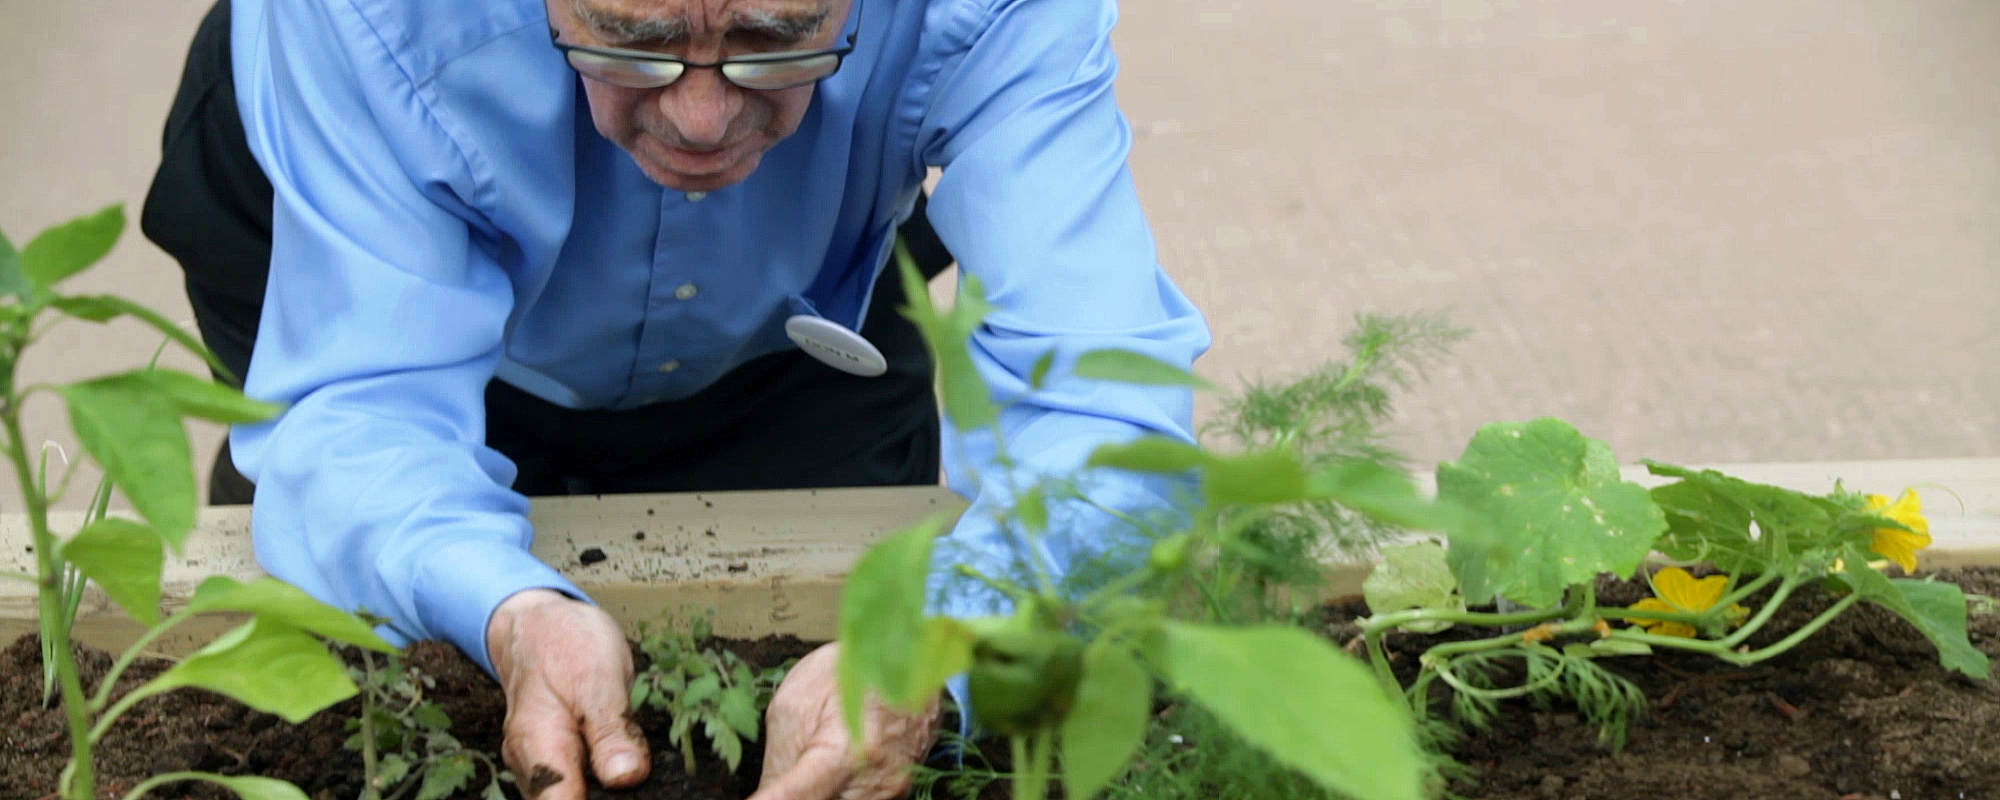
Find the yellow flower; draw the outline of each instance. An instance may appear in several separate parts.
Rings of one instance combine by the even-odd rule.
[[[1866,510],[1878,512],[1882,516],[1906,526],[1908,530],[1893,528],[1878,528],[1873,531],[1871,550],[1894,561],[1907,573],[1915,571],[1917,565],[1916,552],[1932,543],[1927,521],[1921,512],[1920,498],[1914,490],[1907,489],[1892,503],[1885,496],[1873,494],[1865,495]]]
[[[1721,574],[1697,579],[1680,567],[1667,567],[1654,574],[1653,581],[1656,597],[1644,599],[1628,607],[1635,610],[1681,613],[1700,613],[1714,606],[1721,598],[1728,584],[1728,578]],[[1634,624],[1660,635],[1693,638],[1697,635],[1695,627],[1683,622],[1653,619],[1637,619]],[[1748,612],[1741,604],[1734,604],[1726,611],[1731,621],[1740,621]]]

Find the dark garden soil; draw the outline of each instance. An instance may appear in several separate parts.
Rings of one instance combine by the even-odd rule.
[[[1511,707],[1491,730],[1468,738],[1456,752],[1474,781],[1453,786],[1461,796],[1499,800],[1668,800],[1722,798],[1789,800],[2000,800],[2000,683],[1965,679],[1941,668],[1927,639],[1898,618],[1864,604],[1786,655],[1748,669],[1688,656],[1610,661],[1610,666],[1645,689],[1653,708],[1631,727],[1628,744],[1615,756],[1599,744],[1597,729],[1568,708]],[[356,705],[351,700],[294,727],[202,691],[179,691],[138,704],[98,752],[101,795],[116,798],[148,774],[189,769],[280,777],[297,783],[317,800],[350,800],[358,795],[359,757],[340,748]],[[0,652],[0,800],[47,798],[68,752],[60,707],[41,708],[38,643],[30,636]],[[451,647],[425,643],[412,649],[409,660],[438,681],[432,693],[454,721],[452,732],[470,746],[496,753],[503,710],[497,686]],[[682,775],[678,754],[665,740],[667,719],[649,712],[638,716],[654,747],[653,778],[640,790],[591,797],[737,800],[750,794],[760,770],[757,746],[748,747],[742,769],[733,777],[709,759],[695,777]],[[806,653],[811,645],[787,638],[729,645],[754,664],[767,667]],[[2000,596],[2000,568],[1939,573],[1977,595]],[[2000,612],[1971,618],[1971,643],[2000,659]],[[1399,667],[1413,665],[1425,639],[1397,634],[1390,639]],[[1343,643],[1352,637],[1355,606],[1334,609],[1326,633]],[[1787,631],[1827,600],[1811,596],[1769,627]],[[1642,596],[1631,584],[1606,583],[1604,604],[1629,604]],[[86,651],[87,686],[110,665],[108,656]],[[183,784],[150,797],[223,797]],[[135,684],[163,667],[158,663],[136,666],[125,678]]]

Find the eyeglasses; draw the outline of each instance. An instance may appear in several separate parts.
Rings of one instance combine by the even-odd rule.
[[[846,55],[853,51],[858,37],[861,2],[856,1],[855,30],[848,35],[844,46],[827,49],[756,54],[727,58],[711,63],[692,62],[675,56],[628,49],[564,44],[554,26],[550,28],[552,44],[565,55],[571,67],[586,77],[626,88],[651,89],[671,85],[692,68],[714,68],[731,84],[746,90],[772,91],[799,87],[825,79],[839,69]]]

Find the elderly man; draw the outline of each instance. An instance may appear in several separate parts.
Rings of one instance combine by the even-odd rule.
[[[246,392],[288,406],[278,420],[235,430],[211,486],[215,501],[254,497],[255,547],[267,570],[331,602],[388,616],[391,637],[449,639],[497,676],[508,698],[506,760],[538,798],[582,798],[586,770],[611,787],[643,780],[648,754],[623,713],[632,669],[619,627],[565,578],[527,553],[529,495],[936,482],[941,452],[952,486],[975,504],[939,549],[939,564],[1006,562],[1016,550],[988,512],[1009,502],[991,439],[939,435],[928,357],[910,325],[895,314],[902,290],[884,268],[900,228],[933,269],[950,260],[929,231],[984,283],[996,310],[974,337],[975,360],[1007,408],[1000,426],[1014,468],[1027,475],[1072,471],[1095,445],[1151,432],[1191,437],[1187,392],[1086,382],[1065,373],[1077,352],[1115,346],[1188,366],[1208,344],[1206,324],[1162,272],[1125,163],[1131,136],[1112,96],[1114,0],[241,0],[215,8],[196,38],[142,226],[181,262],[204,338],[247,376]],[[868,759],[856,760],[839,719],[831,644],[795,668],[773,702],[760,800],[893,797],[930,738],[934,715],[870,714]],[[1060,566],[1102,547],[1100,512],[1073,508],[1045,551]],[[1002,601],[939,570],[934,609],[951,614],[995,613]],[[1158,487],[1107,478],[1094,500],[1129,509],[1160,501]],[[1026,379],[1047,352],[1058,366],[1040,389]],[[929,168],[943,169],[925,214],[922,186]]]

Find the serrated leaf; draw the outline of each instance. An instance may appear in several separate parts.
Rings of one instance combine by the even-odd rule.
[[[718,696],[721,690],[720,678],[713,674],[704,674],[691,681],[683,693],[681,699],[683,706],[695,706],[706,702]]]
[[[412,711],[412,718],[420,726],[428,730],[441,732],[450,730],[452,722],[448,715],[435,703],[426,702],[419,705]]]
[[[1274,448],[1237,454],[1208,456],[1204,465],[1202,485],[1205,497],[1211,506],[1294,502],[1308,498],[1305,468],[1297,452],[1286,449]]]
[[[246,613],[269,619],[331,639],[385,653],[396,653],[398,649],[373,632],[367,623],[354,615],[319,601],[296,587],[273,578],[265,577],[245,583],[219,575],[204,579],[190,599],[187,607],[195,613],[226,611]]]
[[[934,540],[943,530],[944,516],[935,514],[919,524],[887,538],[870,548],[857,562],[843,589],[838,624],[839,662],[837,667],[844,715],[854,741],[863,741],[862,720],[867,691],[880,690],[886,697],[913,684],[912,676],[922,672],[921,660],[931,656],[916,649],[925,634],[925,592]]]
[[[724,694],[718,705],[718,713],[721,719],[734,731],[747,740],[756,741],[760,735],[760,717],[747,687],[738,687],[738,689]]]
[[[1380,560],[1362,584],[1364,597],[1372,614],[1408,609],[1433,609],[1461,611],[1466,607],[1464,598],[1457,593],[1457,580],[1448,566],[1445,549],[1432,541],[1382,546]],[[1429,621],[1404,625],[1403,629],[1418,633],[1435,633],[1451,628],[1451,622]]]
[[[469,756],[458,754],[434,761],[425,769],[423,779],[416,796],[417,800],[443,800],[466,786],[476,772],[476,764]]]
[[[122,206],[112,205],[92,214],[74,219],[45,230],[31,240],[19,253],[19,265],[23,274],[32,285],[44,289],[50,288],[101,259],[110,251],[122,232],[125,222]]]
[[[1045,387],[1047,377],[1053,367],[1056,355],[1056,351],[1052,349],[1043,353],[1035,363],[1031,371],[1029,384],[1031,388],[1039,390]]]
[[[506,800],[506,796],[502,790],[500,781],[497,779],[488,783],[481,796],[481,800]]]
[[[739,768],[743,755],[743,744],[736,734],[725,726],[715,725],[711,720],[709,733],[714,751],[724,762],[729,772],[734,773]]]
[[[176,551],[194,522],[197,498],[190,446],[177,408],[171,400],[154,392],[148,380],[131,372],[55,387],[65,400],[73,428],[87,451],[95,458],[133,506]]]
[[[326,707],[357,693],[358,689],[341,666],[320,641],[293,626],[260,617],[235,628],[132,692],[132,696],[144,697],[181,687],[194,686],[227,695],[251,707],[297,723]]]
[[[1307,477],[1307,493],[1316,499],[1328,499],[1390,524],[1411,529],[1441,531],[1450,527],[1455,517],[1444,507],[1421,496],[1408,475],[1392,467],[1368,459],[1347,459],[1314,472]]]
[[[1754,575],[1773,565],[1795,561],[1797,554],[1809,551],[1834,552],[1856,543],[1867,544],[1872,525],[1838,526],[1833,522],[1849,512],[1829,499],[1777,486],[1750,482],[1712,470],[1697,471],[1649,460],[1644,463],[1652,474],[1677,478],[1678,482],[1654,488],[1651,495],[1668,515],[1670,532],[1659,541],[1660,550],[1677,559],[1712,561],[1721,570]]]
[[[1071,371],[1078,377],[1132,384],[1174,386],[1208,389],[1213,388],[1212,384],[1184,368],[1138,352],[1119,349],[1098,349],[1085,352],[1078,357]]]
[[[387,789],[398,785],[408,776],[411,764],[400,754],[392,753],[384,756],[377,762],[376,786],[381,789]]]
[[[1086,800],[1096,794],[1123,770],[1143,741],[1151,711],[1152,679],[1124,647],[1100,638],[1085,650],[1083,670],[1071,713],[1064,718],[1060,733],[1062,776],[1066,798]]]
[[[1166,622],[1148,658],[1176,689],[1193,698],[1243,739],[1329,790],[1369,800],[1421,800],[1425,765],[1413,724],[1402,702],[1387,696],[1368,669],[1309,632],[1284,626],[1221,627]]]
[[[1087,463],[1088,467],[1105,467],[1130,471],[1153,473],[1175,473],[1188,471],[1201,465],[1207,456],[1200,447],[1178,439],[1154,435],[1147,435],[1125,442],[1101,445],[1093,451]]]
[[[162,539],[153,529],[133,521],[119,518],[103,518],[87,526],[61,547],[62,557],[99,585],[112,600],[131,617],[148,626],[159,623],[160,585],[164,559]]]
[[[144,322],[202,359],[228,381],[240,382],[241,376],[235,376],[199,338],[158,312],[128,299],[112,295],[77,295],[59,297],[51,301],[51,306],[75,318],[100,323],[121,316],[132,316]]]
[[[1588,439],[1560,419],[1546,418],[1524,423],[1497,423],[1481,427],[1459,461],[1440,464],[1437,471],[1440,500],[1460,506],[1483,530],[1486,546],[1464,552],[1453,546],[1449,561],[1469,603],[1482,603],[1495,592],[1534,608],[1548,608],[1560,601],[1566,588],[1607,572],[1621,577],[1633,575],[1666,527],[1665,517],[1642,486],[1621,480],[1604,444]]]
[[[254,776],[226,776],[208,773],[193,773],[189,775],[223,786],[246,800],[307,800],[307,795],[292,783],[276,779]]]
[[[274,416],[281,410],[279,406],[250,399],[235,389],[183,372],[165,369],[149,369],[138,373],[156,392],[172,400],[182,415],[228,424],[258,422]]]

